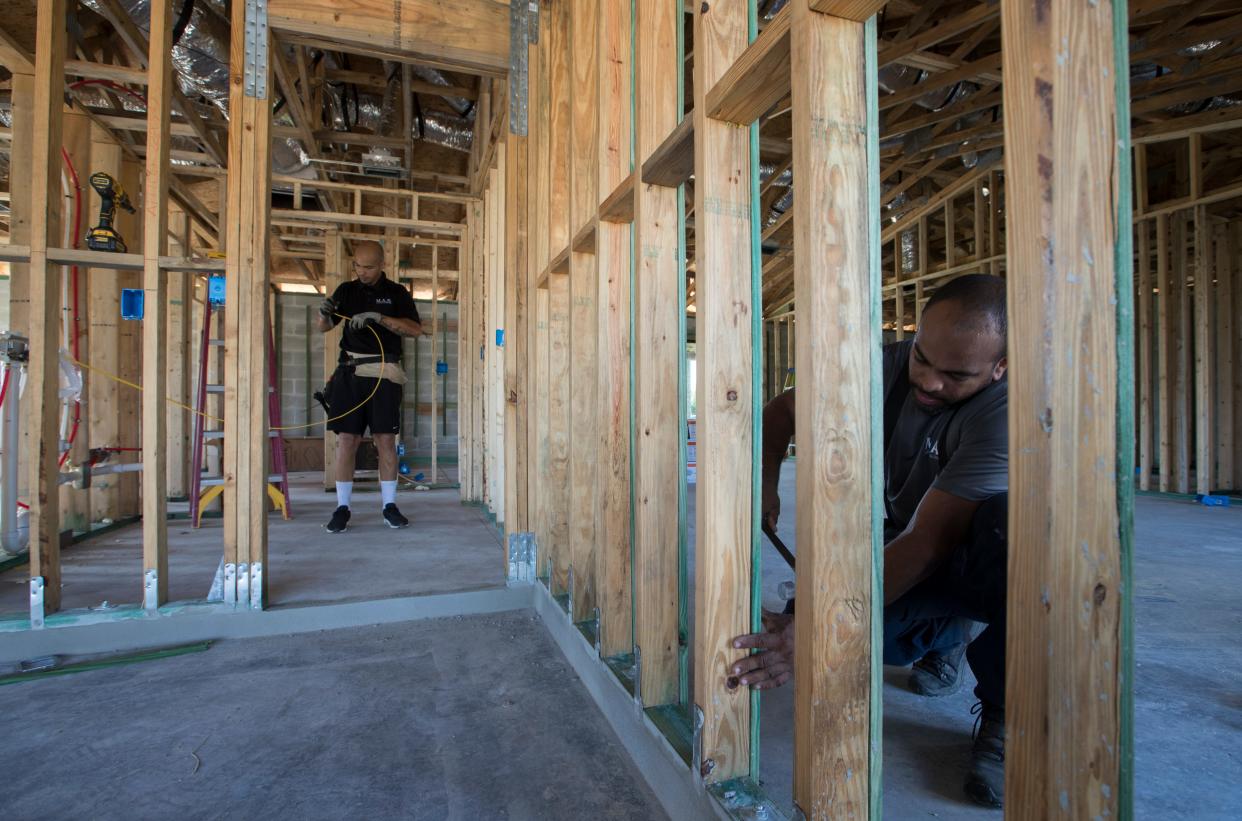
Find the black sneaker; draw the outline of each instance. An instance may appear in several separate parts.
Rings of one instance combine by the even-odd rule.
[[[382,515],[387,525],[391,528],[395,529],[407,527],[410,521],[402,514],[394,503],[389,503],[383,507]]]
[[[325,529],[330,533],[340,533],[347,529],[351,513],[349,507],[343,505],[337,507]]]
[[[943,652],[935,651],[927,654],[913,665],[909,681],[910,690],[922,696],[935,697],[952,695],[960,690],[962,683],[962,669],[967,643],[963,642]]]
[[[1004,708],[978,702],[971,711],[978,716],[971,755],[971,762],[964,786],[965,793],[978,804],[993,808],[1003,808],[1004,786],[1005,729]]]

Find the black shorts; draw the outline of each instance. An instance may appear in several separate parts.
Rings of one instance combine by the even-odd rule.
[[[328,430],[335,433],[362,435],[369,429],[372,434],[398,434],[400,426],[403,392],[402,386],[386,379],[355,376],[352,369],[339,367],[333,375],[326,395],[332,418],[340,416],[327,424]]]

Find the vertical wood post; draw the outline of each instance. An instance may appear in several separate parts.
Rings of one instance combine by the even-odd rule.
[[[59,314],[60,296],[59,267],[47,261],[47,249],[58,244],[54,233],[61,205],[60,188],[64,62],[66,45],[66,0],[39,0],[37,8],[35,71],[33,99],[30,202],[29,329],[30,351],[28,379],[31,413],[26,416],[31,457],[29,464],[29,564],[33,616],[35,609],[33,599],[37,594],[42,600],[42,614],[58,611],[61,597],[60,527],[58,472],[59,444]]]
[[[331,229],[326,232],[324,272],[325,296],[330,297],[345,279],[342,240],[337,230]],[[344,332],[341,325],[323,334],[322,374],[325,385],[336,369],[339,352],[339,337]],[[329,431],[325,423],[323,436],[324,470],[323,484],[325,491],[335,491],[335,481],[336,434]]]
[[[1235,264],[1232,253],[1232,244],[1228,225],[1221,225],[1215,233],[1216,285],[1217,295],[1213,301],[1216,311],[1216,328],[1215,345],[1217,434],[1216,453],[1218,467],[1217,484],[1221,489],[1238,490],[1238,486],[1234,484],[1234,419],[1238,411],[1236,404],[1242,397],[1234,397],[1232,384],[1237,377],[1238,362],[1232,349],[1235,324],[1242,321],[1234,312],[1234,276]]]
[[[601,655],[608,657],[630,652],[633,646],[633,615],[631,595],[631,392],[630,388],[631,340],[631,225],[600,221],[597,227],[599,397],[599,506],[596,553],[597,601],[600,611]],[[632,67],[632,6],[630,0],[601,0],[597,43],[599,109],[598,180],[597,201],[608,197],[630,172],[633,134],[631,115]]]
[[[191,283],[195,275],[189,272],[174,272],[168,290],[168,398],[186,405],[192,405],[190,390],[191,356]],[[167,424],[167,482],[166,497],[171,498],[184,497],[188,491],[189,451],[192,430],[192,420],[185,409],[169,402],[166,406]],[[178,232],[178,256],[191,257],[192,224],[190,216],[176,207],[170,207],[170,220]]]
[[[706,94],[747,47],[750,36],[748,3],[696,3],[694,17],[694,99],[696,271],[700,272],[696,297],[698,479],[696,492],[695,703],[701,721],[698,772],[707,783],[750,774],[752,737],[751,697],[744,687],[728,688],[725,670],[743,654],[732,646],[732,638],[752,629],[752,575],[754,568],[755,390],[762,390],[755,380],[757,281],[761,274],[754,252],[751,130],[707,118]]]
[[[505,139],[506,170],[505,189],[506,262],[506,304],[504,328],[506,465],[506,534],[527,532],[531,529],[528,513],[529,486],[528,461],[529,388],[528,325],[529,308],[528,277],[528,139],[509,133]]]
[[[166,603],[168,594],[167,515],[167,412],[165,407],[168,357],[167,274],[160,266],[160,258],[167,250],[167,207],[170,124],[172,27],[171,0],[157,0],[151,4],[148,68],[148,110],[143,245],[144,266],[143,277],[144,304],[143,335],[142,455],[143,563],[144,606],[151,611]]]
[[[636,428],[635,453],[635,643],[641,655],[639,697],[648,708],[677,702],[679,687],[679,496],[672,491],[680,485],[682,468],[679,443],[682,436],[677,373],[684,348],[679,329],[681,312],[685,310],[678,297],[681,272],[677,189],[635,181],[634,229],[636,254],[634,351]],[[676,127],[680,119],[679,100],[678,5],[660,0],[638,0],[636,7],[636,166],[640,165]],[[746,327],[734,331],[748,337]]]
[[[1211,235],[1206,206],[1200,205],[1194,209],[1194,244],[1195,248],[1194,269],[1194,344],[1195,413],[1194,422],[1196,493],[1209,495],[1213,487],[1215,459],[1213,436],[1214,405],[1212,394],[1212,319],[1211,300],[1214,279]]]
[[[574,621],[591,619],[597,602],[596,548],[596,517],[599,420],[597,403],[598,371],[598,321],[597,302],[598,282],[595,253],[570,250],[569,265],[571,361],[570,366],[571,404],[570,408],[569,523],[570,561],[574,571]],[[571,95],[569,233],[571,238],[595,220],[598,204],[598,62],[597,53],[599,3],[579,0],[571,5],[570,36],[572,91]]]
[[[1150,489],[1151,481],[1153,447],[1152,438],[1153,396],[1156,388],[1152,380],[1152,342],[1151,338],[1152,300],[1150,223],[1142,220],[1136,226],[1139,240],[1138,247],[1138,350],[1139,377],[1137,385],[1137,397],[1140,409],[1139,430],[1139,471],[1138,476],[1139,488],[1145,491]]]
[[[262,6],[257,20],[248,20],[246,3],[232,5],[232,30],[240,34],[250,29],[255,35],[232,37],[230,57],[231,80],[228,179],[228,201],[225,332],[224,562],[236,562],[237,601],[240,606],[262,607],[269,576],[264,570],[267,550],[267,483],[270,449],[268,438],[268,241],[270,214],[270,189],[271,73],[265,61],[256,66],[258,45],[272,48]]]
[[[1175,412],[1172,394],[1174,361],[1173,338],[1173,327],[1175,304],[1170,276],[1169,257],[1169,227],[1167,214],[1159,213],[1155,220],[1156,242],[1157,337],[1158,384],[1158,400],[1159,492],[1168,492],[1172,489],[1174,468],[1173,425],[1172,418]]]
[[[101,371],[120,374],[120,283],[118,270],[94,267],[86,278],[88,331],[91,341],[91,364]],[[87,438],[93,447],[115,447],[121,443],[119,390],[130,390],[99,374],[87,372],[88,393]],[[119,475],[104,475],[92,478],[90,491],[91,521],[100,521],[105,518],[116,519],[120,517]],[[104,172],[118,179],[121,172],[121,149],[119,144],[98,125],[92,125],[91,172]],[[84,213],[93,217],[99,213],[100,198],[91,186],[86,185]]]
[[[808,819],[879,816],[880,776],[879,620],[883,601],[878,466],[879,291],[878,136],[874,25],[812,11],[808,0],[791,0],[791,44],[793,119],[794,215],[797,312],[805,326],[797,341],[802,368],[798,376],[797,573],[798,620],[795,683],[794,798]],[[948,265],[953,265],[954,208],[951,200],[945,206]]]
[[[1126,0],[1091,5],[1054,0],[1048,5],[1019,0],[1002,0],[1008,241],[1010,502],[1007,682],[1006,810],[1017,818],[1131,818],[1128,687],[1132,678],[1127,600],[1133,476],[1132,294],[1127,31]]]

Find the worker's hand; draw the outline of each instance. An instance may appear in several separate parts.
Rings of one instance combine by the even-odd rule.
[[[740,659],[728,667],[726,672],[729,686],[745,685],[759,690],[780,687],[792,679],[794,672],[794,617],[764,612],[764,632],[738,636],[732,642],[734,648],[743,649],[750,648],[762,651]]]
[[[372,324],[379,324],[382,318],[382,314],[375,312],[362,312],[355,315],[349,319],[349,324],[352,329],[359,330]]]
[[[320,315],[331,322],[337,312],[337,305],[331,297],[326,297],[321,303],[318,309]]]

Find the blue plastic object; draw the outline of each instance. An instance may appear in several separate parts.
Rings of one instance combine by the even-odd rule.
[[[123,320],[142,320],[144,316],[144,293],[142,289],[122,288],[121,293],[121,315]]]
[[[1205,506],[1219,506],[1226,507],[1230,506],[1230,500],[1229,496],[1219,495],[1201,494],[1196,496],[1196,501]]]
[[[442,360],[436,362],[436,373],[440,375],[447,374],[448,370],[447,362]]]
[[[402,475],[408,475],[410,472],[410,468],[408,464],[403,462],[399,464],[399,473]]]
[[[415,481],[420,482],[424,481],[425,477],[421,471],[413,477]]]
[[[497,329],[495,333],[496,333],[496,343],[495,343],[497,347],[504,347],[504,329]]]
[[[221,276],[211,276],[208,280],[208,299],[214,305],[223,305],[225,302],[225,296],[226,292],[225,277]]]

